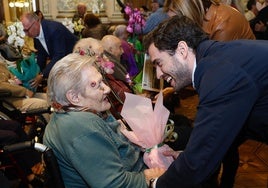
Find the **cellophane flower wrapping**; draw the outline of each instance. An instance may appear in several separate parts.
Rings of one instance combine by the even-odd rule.
[[[149,168],[153,168],[158,167],[167,169],[174,159],[171,157],[162,155],[164,150],[170,150],[169,146],[163,143],[165,135],[165,129],[168,119],[169,115],[169,111],[164,107],[163,102],[163,96],[161,91],[159,95],[153,110],[152,101],[148,98],[141,96],[128,93],[125,93],[126,97],[121,113],[122,116],[128,124],[132,130],[132,131],[127,130],[126,127],[121,127],[121,132],[133,143],[139,146],[145,150],[144,157],[144,162]]]

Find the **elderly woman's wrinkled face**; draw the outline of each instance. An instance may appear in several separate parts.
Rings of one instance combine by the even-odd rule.
[[[118,59],[120,59],[121,56],[124,52],[122,46],[121,40],[118,38],[119,39],[115,39],[115,40],[113,44],[114,44],[112,48],[111,49],[110,53],[111,53]]]
[[[85,88],[83,92],[83,94],[79,94],[79,106],[87,107],[91,110],[97,111],[98,112],[102,112],[110,109],[111,105],[109,101],[108,100],[107,96],[110,92],[110,89],[103,81],[102,75],[99,73],[95,67],[89,67],[82,71],[82,77],[83,81],[85,84]]]

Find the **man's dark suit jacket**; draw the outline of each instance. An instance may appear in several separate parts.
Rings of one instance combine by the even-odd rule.
[[[199,96],[199,104],[193,130],[188,143],[183,153],[173,162],[169,168],[157,181],[157,188],[177,188],[192,187],[202,182],[212,174],[223,158],[226,152],[242,128],[248,137],[268,143],[268,41],[255,41],[237,40],[230,42],[203,41],[198,47],[196,53],[197,65],[194,74],[194,85]]]
[[[78,38],[67,29],[64,25],[59,22],[47,20],[43,19],[41,22],[42,27],[44,34],[45,39],[49,54],[46,51],[38,39],[34,38],[34,44],[36,49],[38,50],[37,55],[37,62],[40,67],[41,72],[43,73],[44,77],[48,77],[48,75],[51,69],[56,62],[63,57],[72,52],[74,46]],[[50,63],[46,65],[46,60],[50,58]]]

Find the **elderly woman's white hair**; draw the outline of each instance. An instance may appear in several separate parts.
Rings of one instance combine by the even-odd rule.
[[[58,61],[53,67],[50,72],[48,79],[48,85],[47,89],[48,103],[53,107],[55,111],[59,111],[63,109],[62,107],[67,107],[71,105],[69,101],[66,96],[66,93],[71,90],[75,92],[80,92],[83,96],[85,85],[88,84],[84,82],[82,78],[82,70],[88,67],[94,67],[95,61],[95,57],[86,56],[82,56],[76,53],[71,53]]]
[[[88,55],[92,56],[96,55],[97,56],[102,55],[104,50],[100,40],[98,40],[94,38],[88,37],[90,38],[83,38],[78,41],[75,45],[73,49],[73,52],[76,53],[81,53],[83,52],[82,51],[87,52],[89,53],[84,55]],[[80,54],[82,55],[84,54]]]
[[[123,34],[127,32],[127,26],[122,24],[120,25],[118,25],[116,26],[114,31],[113,34],[114,35],[119,38],[121,38],[122,35],[125,35]]]

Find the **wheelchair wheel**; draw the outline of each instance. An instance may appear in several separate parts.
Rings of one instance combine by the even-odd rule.
[[[0,119],[3,120],[11,120],[11,118],[2,112],[0,112]]]

